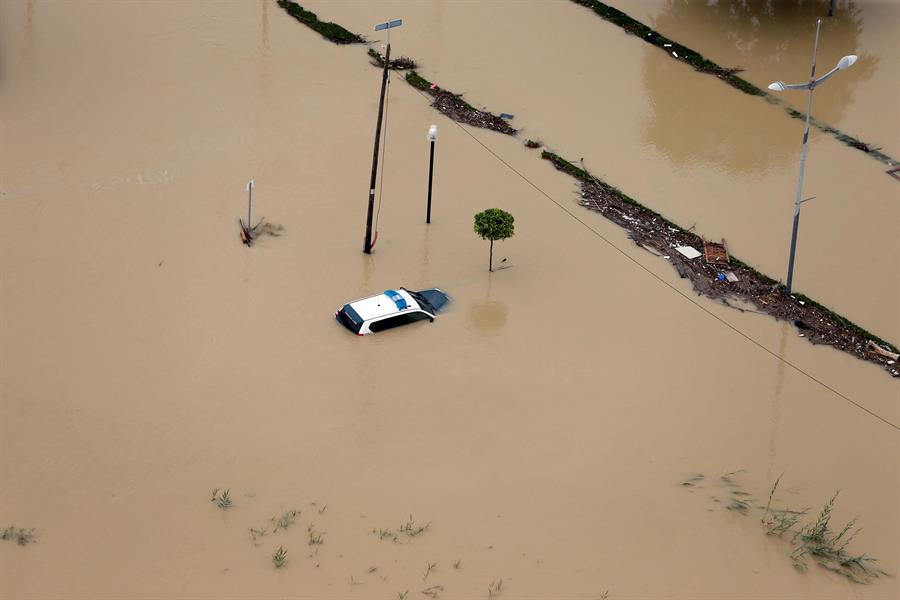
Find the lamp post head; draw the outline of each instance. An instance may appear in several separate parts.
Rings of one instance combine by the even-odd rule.
[[[858,55],[848,55],[841,58],[837,66],[838,70],[844,70],[852,66],[858,59]]]
[[[436,141],[438,136],[437,127],[436,125],[431,125],[428,132],[427,137],[428,141],[434,142]]]
[[[777,81],[772,83],[768,86],[768,89],[774,91],[781,92],[786,90],[785,84],[781,81]]]

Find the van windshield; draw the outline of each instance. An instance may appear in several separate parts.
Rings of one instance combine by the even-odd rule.
[[[435,314],[436,310],[426,298],[417,292],[409,290],[404,290],[408,293],[417,301],[422,309],[430,313]]]

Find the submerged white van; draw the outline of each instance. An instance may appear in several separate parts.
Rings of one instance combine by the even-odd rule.
[[[436,288],[415,292],[401,287],[399,290],[387,290],[383,293],[347,303],[335,313],[336,319],[350,331],[361,336],[421,320],[433,321],[438,311],[445,305],[449,298],[444,292]]]

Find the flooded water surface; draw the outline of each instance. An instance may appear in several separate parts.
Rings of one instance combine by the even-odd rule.
[[[667,263],[636,248],[615,225],[577,206],[575,184],[513,138],[454,125],[397,75],[391,82],[375,252],[361,253],[380,72],[369,65],[364,47],[335,47],[269,2],[5,2],[0,8],[0,315],[0,526],[35,527],[33,545],[0,541],[0,598],[600,598],[834,598],[896,598],[900,571],[897,386],[882,370],[827,348],[810,346],[792,326],[695,297]],[[365,34],[376,21],[402,16],[391,50],[420,60],[423,75],[494,109],[515,114],[514,123],[678,222],[726,236],[738,254],[777,275],[783,268],[799,122],[674,62],[575,5],[438,3],[309,3],[319,16]],[[805,205],[798,287],[897,341],[896,185],[875,161],[819,135],[811,149],[810,180],[868,205],[872,221],[857,225],[859,208],[833,198]],[[839,487],[834,528],[858,515],[862,529],[849,548],[878,557],[888,576],[862,586],[810,563],[806,573],[792,567],[790,540],[766,535],[760,520],[772,483],[784,472],[775,501],[816,513]],[[453,301],[437,319],[360,338],[341,328],[332,315],[346,301],[400,286],[446,289]],[[701,130],[681,141],[670,129],[699,117],[664,105],[670,88],[689,84],[742,115],[720,138]],[[488,244],[471,231],[474,213],[500,207],[515,215],[516,236],[494,245],[495,273],[487,272]],[[237,238],[249,178],[254,178],[253,213],[285,228],[248,249]],[[438,124],[432,225],[424,225],[429,124]],[[759,150],[756,131],[771,133],[772,156]],[[272,564],[279,546],[288,552],[283,569]],[[748,500],[747,511],[727,508],[735,498]],[[226,488],[231,507],[216,505]]]

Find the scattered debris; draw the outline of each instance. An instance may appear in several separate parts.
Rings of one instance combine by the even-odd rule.
[[[708,241],[701,236],[703,242],[704,254],[706,263],[716,265],[729,264],[729,258],[726,241],[722,239],[721,243],[717,243]]]
[[[388,66],[389,69],[394,70],[404,70],[415,69],[419,65],[411,58],[403,56],[391,60]],[[384,66],[384,56],[380,53],[370,47],[367,53],[372,58],[371,65],[383,68]]]
[[[455,121],[478,127],[492,130],[509,135],[516,135],[517,130],[509,125],[506,120],[489,112],[476,109],[461,98],[462,94],[457,94],[439,87],[420,76],[415,70],[406,73],[406,81],[414,87],[430,95],[434,98],[432,106]]]
[[[543,142],[542,142],[538,140],[527,139],[524,143],[525,146],[532,149],[535,149],[543,146]]]
[[[695,247],[703,247],[704,241],[700,236],[669,221],[661,215],[645,207],[616,188],[597,178],[575,164],[545,149],[541,157],[552,162],[556,168],[580,180],[581,184],[580,205],[596,211],[628,231],[630,237],[637,245],[660,253],[670,261],[681,277],[690,279],[696,292],[717,300],[725,301],[729,298],[744,300],[760,311],[781,320],[792,322],[801,321],[810,327],[803,334],[811,343],[830,345],[862,359],[879,364],[894,377],[900,377],[900,370],[895,359],[871,350],[866,344],[871,340],[879,347],[893,354],[897,348],[802,294],[786,295],[784,286],[754,269],[728,253],[729,271],[721,270],[721,264],[691,260],[701,255]]]
[[[896,361],[900,358],[900,354],[892,352],[883,348],[874,342],[870,340],[866,342],[866,350],[873,352],[879,356],[886,358],[892,361]]]
[[[262,236],[267,235],[274,237],[280,237],[285,228],[282,224],[266,222],[264,216],[255,226],[249,227],[245,224],[242,218],[239,219],[240,233],[241,242],[250,247]]]
[[[675,250],[684,256],[688,259],[693,259],[701,256],[701,253],[691,246],[685,245],[687,246],[676,246]],[[632,221],[635,219],[626,219]]]

